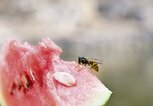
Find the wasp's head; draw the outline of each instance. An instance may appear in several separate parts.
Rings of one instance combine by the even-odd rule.
[[[78,63],[80,64],[84,63],[88,63],[88,59],[87,59],[84,57],[79,57],[78,55]]]

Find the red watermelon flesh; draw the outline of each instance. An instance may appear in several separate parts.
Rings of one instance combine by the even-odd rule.
[[[98,80],[96,76],[92,74],[90,69],[86,67],[80,65],[76,62],[70,62],[60,59],[60,55],[62,51],[59,47],[48,38],[45,38],[40,44],[36,46],[32,46],[26,42],[22,44],[15,40],[10,41],[6,43],[3,47],[3,52],[1,53],[0,70],[0,92],[1,94],[0,101],[2,104],[2,106],[103,106],[109,98],[112,93]],[[61,77],[60,75],[55,73],[63,73],[63,72],[68,74],[68,76]],[[68,86],[68,80],[73,83]],[[54,76],[59,75],[59,79]],[[69,75],[71,76],[69,79]],[[70,80],[73,79],[73,81]]]

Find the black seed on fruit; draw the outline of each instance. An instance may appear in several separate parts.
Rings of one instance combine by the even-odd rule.
[[[15,82],[12,82],[11,85],[11,89],[10,94],[13,95],[14,94],[14,90],[15,90],[17,86]]]
[[[12,90],[10,93],[10,95],[13,95],[14,94]]]
[[[20,85],[22,84],[18,84],[18,90],[20,91],[22,86]]]

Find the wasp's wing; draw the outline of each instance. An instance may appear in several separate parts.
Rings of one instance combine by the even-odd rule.
[[[97,59],[93,58],[87,58],[90,60],[94,61],[98,64],[102,64],[102,60]]]

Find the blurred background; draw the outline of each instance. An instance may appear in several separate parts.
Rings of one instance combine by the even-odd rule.
[[[103,60],[103,64],[100,67],[100,72],[96,73],[97,77],[114,93],[106,106],[153,106],[153,82],[152,84],[153,78],[153,0],[85,0],[0,0],[0,46],[5,40],[9,39],[16,38],[23,41],[27,41],[34,45],[38,43],[43,37],[48,37],[52,39],[55,43],[63,49],[61,56],[64,60],[73,61],[77,61],[77,56],[82,56],[94,58],[98,59]]]

